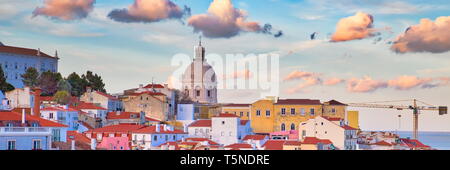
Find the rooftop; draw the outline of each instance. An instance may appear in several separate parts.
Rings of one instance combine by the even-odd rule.
[[[67,127],[66,125],[58,123],[48,120],[35,116],[30,115],[26,114],[25,116],[25,120],[28,121],[33,121],[38,122],[41,127]],[[4,111],[0,110],[0,122],[3,121],[21,121],[22,119],[22,114],[20,113],[15,112],[11,111]]]
[[[33,49],[17,47],[2,45],[0,45],[0,53],[8,53],[21,55],[25,55],[38,57],[42,57],[54,59],[59,59],[56,57],[54,57],[35,49]]]
[[[277,105],[321,105],[321,104],[320,100],[303,99],[280,99],[274,104]]]
[[[190,124],[188,127],[211,127],[212,125],[212,121],[208,119],[209,120],[198,120]]]

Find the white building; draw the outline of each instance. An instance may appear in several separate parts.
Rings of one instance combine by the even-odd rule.
[[[5,97],[9,100],[9,106],[12,108],[33,108],[34,106],[34,95],[30,88],[29,87],[26,87],[22,88],[17,88],[11,91],[7,92],[6,93]]]
[[[300,137],[302,140],[306,137],[315,137],[321,139],[329,139],[337,149],[344,150],[357,150],[357,130],[345,124],[344,125],[344,120],[337,118],[330,118],[319,116],[315,117],[317,118],[307,120],[307,121],[300,123],[299,128]]]
[[[211,134],[212,140],[224,145],[229,145],[237,143],[240,143],[241,141],[246,135],[251,134],[251,129],[248,121],[241,121],[239,117],[237,115],[231,114],[219,114],[219,115],[211,118],[211,130],[212,130]]]
[[[195,47],[195,51],[194,55],[195,57],[193,61],[187,68],[184,74],[182,80],[182,92],[189,96],[193,101],[201,103],[217,103],[217,80],[215,72],[212,67],[212,66],[208,64],[205,58],[205,49],[202,45],[200,41],[198,46]]]
[[[66,125],[68,126],[68,130],[71,131],[78,130],[79,125],[78,120],[78,114],[79,114],[78,110],[73,109],[66,106],[60,107],[57,106],[53,107],[48,107],[41,109],[41,117],[47,120],[48,120],[62,124]]]
[[[54,56],[51,56],[42,52],[38,49],[31,49],[18,47],[6,46],[0,42],[0,64],[4,71],[7,82],[11,84],[17,88],[22,88],[24,87],[21,76],[28,68],[32,67],[36,68],[39,72],[43,72],[47,71],[56,72],[58,71],[58,61],[59,59],[56,51]]]
[[[135,148],[141,150],[160,150],[160,145],[163,144],[167,142],[172,142],[176,141],[181,140],[188,137],[188,134],[183,131],[179,130],[176,130],[171,126],[163,124],[163,125],[158,124],[154,126],[150,126],[135,130],[132,133],[132,148]]]
[[[212,139],[211,133],[212,125],[212,121],[210,120],[198,120],[192,123],[187,126],[187,131],[190,137],[203,138]]]

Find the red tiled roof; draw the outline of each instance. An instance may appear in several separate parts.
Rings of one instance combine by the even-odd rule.
[[[159,127],[159,132],[156,132],[156,126],[149,126],[142,128],[134,130],[133,129],[133,133],[141,133],[158,134],[185,134],[185,132],[180,130],[174,129],[173,131],[169,130],[165,130],[161,124]]]
[[[107,109],[96,105],[92,103],[80,102],[79,102],[77,106],[74,106],[75,109],[82,110],[107,110]]]
[[[173,146],[175,146],[175,150],[180,150],[180,148],[177,142],[168,142],[164,143],[158,146],[161,147],[164,145]]]
[[[332,144],[332,142],[330,140],[326,139],[319,139],[315,137],[305,137],[305,138],[302,142],[302,143],[307,144],[316,144],[320,143],[325,144]]]
[[[103,133],[105,132],[118,133],[116,132],[125,133],[130,133],[133,131],[144,128],[146,126],[140,125],[122,124],[118,124],[120,125],[113,125],[107,126],[100,128],[98,128],[87,131],[88,133],[91,132]]]
[[[252,104],[237,104],[231,103],[233,104],[226,104],[222,106],[224,107],[248,107]]]
[[[67,142],[71,142],[72,140],[72,139],[76,141],[79,141],[85,143],[90,144],[91,140],[86,136],[83,134],[79,133],[76,131],[67,131],[67,137],[66,135],[67,141]]]
[[[321,116],[324,118],[328,120],[329,121],[341,121],[342,119],[337,117],[333,117]]]
[[[194,142],[201,142],[206,141],[211,145],[219,145],[219,143],[218,143],[206,138],[185,138],[185,141],[189,142],[193,141]]]
[[[418,140],[413,139],[409,139],[401,138],[401,141],[409,147],[412,148],[418,148],[416,147],[423,148],[432,148],[429,146],[424,144]]]
[[[144,91],[145,92],[133,93],[128,94],[131,96],[138,96],[143,94],[147,94],[153,96],[165,96],[165,94],[158,92]]]
[[[147,121],[154,122],[160,122],[160,120],[154,119],[149,117],[145,117],[146,122]]]
[[[240,120],[240,125],[244,126],[245,125],[250,121],[248,120]]]
[[[387,146],[392,146],[392,144],[387,142],[383,140],[378,142],[377,142],[372,145],[376,145]]]
[[[346,106],[346,104],[340,102],[335,100],[331,100],[327,102],[331,105],[342,105]]]
[[[116,112],[111,112],[107,113],[107,119],[136,119],[140,118],[140,113],[134,112],[120,112],[118,115],[117,112],[118,114],[117,110]],[[130,116],[134,115],[134,117],[133,118]]]
[[[66,109],[65,109],[61,107],[44,107],[46,108],[42,108],[41,111],[61,111],[74,112],[78,112],[78,110],[68,107],[70,108]]]
[[[283,105],[321,105],[321,104],[320,100],[303,99],[280,99],[274,104],[278,105],[282,104]]]
[[[115,97],[110,95],[99,91],[94,91],[97,93],[101,95],[106,97],[111,100],[119,100]]]
[[[291,145],[298,146],[302,144],[302,142],[298,141],[285,141],[284,145]]]
[[[284,140],[269,140],[261,147],[265,147],[265,150],[283,150],[283,146],[285,142]]]
[[[243,138],[244,142],[246,140],[263,140],[268,136],[264,135],[247,135]]]
[[[23,48],[19,47],[5,46],[0,46],[0,53],[10,53],[15,54],[24,55],[40,57],[52,58],[53,59],[58,59],[58,58],[51,56],[41,51],[39,52],[39,51],[35,49]],[[41,54],[38,56],[38,52],[39,53]]]
[[[48,120],[44,119],[39,117],[33,116],[26,114],[25,119],[28,120],[35,121],[39,122],[40,126],[45,127],[68,127],[68,126]],[[11,111],[1,111],[0,109],[0,121],[21,121],[22,119],[22,114],[20,113],[15,112]]]
[[[189,125],[188,127],[211,127],[212,123],[211,120],[198,120],[194,122]]]
[[[345,126],[340,126],[346,130],[357,130],[357,129],[347,125],[343,125]]]
[[[143,87],[145,88],[164,88],[164,86],[160,84],[149,84],[145,86]]]
[[[224,113],[222,113],[217,116],[212,116],[215,117],[240,117],[234,114]]]
[[[244,143],[234,143],[236,144],[232,144],[224,147],[226,148],[230,148],[234,149],[245,148],[253,148],[250,144]]]

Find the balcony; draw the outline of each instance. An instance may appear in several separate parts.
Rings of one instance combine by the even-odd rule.
[[[0,127],[0,134],[3,135],[50,135],[51,133],[50,129],[45,127]]]

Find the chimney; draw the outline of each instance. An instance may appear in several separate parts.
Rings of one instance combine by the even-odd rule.
[[[97,140],[92,138],[91,141],[91,150],[96,150],[96,145],[97,145],[96,141]]]
[[[75,140],[71,140],[71,150],[76,150],[75,145]]]
[[[38,48],[37,52],[37,56],[40,56],[41,54],[40,48]]]
[[[22,116],[21,123],[24,124],[25,124],[26,120],[26,114],[25,116],[26,112],[25,114],[25,109],[22,109]]]
[[[33,115],[36,116],[41,117],[40,112],[40,107],[41,99],[40,101],[41,91],[43,91],[39,88],[35,88],[34,91],[35,94],[34,101]]]

